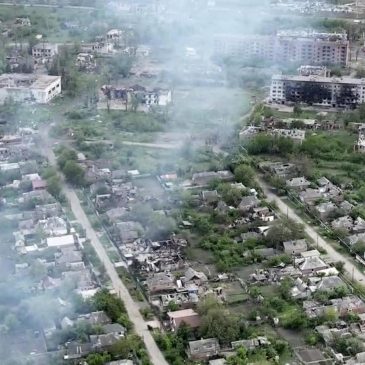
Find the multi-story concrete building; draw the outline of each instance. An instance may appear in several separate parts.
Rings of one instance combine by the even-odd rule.
[[[32,101],[38,103],[47,103],[56,96],[61,93],[61,77],[59,76],[40,75],[30,74],[4,74],[0,76],[0,104],[3,104],[8,98],[16,102]]]
[[[365,102],[365,79],[357,79],[349,77],[328,77],[309,75],[311,76],[295,75],[273,75],[270,93],[270,101],[276,103],[305,103],[311,105],[318,105],[332,107],[337,107],[354,108],[360,104]]]
[[[349,43],[346,33],[320,33],[312,31],[303,31],[299,32],[291,31],[281,31],[275,35],[269,36],[247,35],[216,35],[214,38],[214,54],[220,56],[230,56],[248,60],[253,59],[263,59],[271,62],[284,63],[298,63],[312,65],[334,65],[347,66],[349,58]]]
[[[104,85],[101,89],[100,98],[98,106],[101,110],[105,108],[130,110],[143,111],[149,111],[152,106],[167,107],[172,101],[172,93],[170,89],[157,88],[149,89],[139,85],[134,85],[130,87],[117,87],[110,85]]]
[[[37,44],[32,48],[32,56],[36,58],[51,58],[58,54],[58,45],[56,44],[42,42]]]

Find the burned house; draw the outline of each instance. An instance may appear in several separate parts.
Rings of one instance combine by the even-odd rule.
[[[127,111],[137,111],[148,112],[153,107],[167,107],[172,101],[172,94],[171,90],[157,87],[152,89],[148,89],[145,87],[139,85],[135,85],[128,87],[121,87],[109,85],[104,85],[100,91],[100,100],[98,106],[99,109],[115,109]]]
[[[189,359],[194,360],[208,360],[218,355],[220,351],[220,346],[218,340],[215,338],[208,339],[204,339],[196,341],[190,341],[188,347],[187,352]]]

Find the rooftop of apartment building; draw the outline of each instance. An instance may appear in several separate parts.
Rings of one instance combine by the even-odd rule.
[[[4,74],[0,75],[0,88],[14,88],[25,89],[31,87],[34,89],[42,89],[48,86],[53,82],[58,80],[61,78],[58,76],[41,75],[29,74],[19,74],[13,73],[15,74]]]
[[[288,75],[276,74],[278,75],[273,75],[272,80],[281,81],[315,82],[324,83],[348,84],[359,85],[365,85],[365,78],[359,79],[345,76],[341,77],[329,77],[314,75],[307,76],[299,75]]]
[[[347,36],[346,32],[338,33],[326,33],[316,32],[315,30],[309,29],[305,29],[307,30],[285,30],[279,31],[277,32],[277,36],[281,38],[286,37],[291,38],[295,38],[299,39],[301,38],[305,39],[309,38],[324,41],[328,41],[332,42],[337,41],[347,41]]]

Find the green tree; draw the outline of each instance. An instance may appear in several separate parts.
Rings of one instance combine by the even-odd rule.
[[[302,114],[302,110],[300,106],[297,104],[295,104],[293,108],[293,112],[295,116],[298,116]]]
[[[236,355],[228,357],[227,361],[227,365],[247,365],[248,363],[248,359],[247,352],[246,348],[242,347],[241,347],[237,350]]]
[[[252,186],[254,182],[254,178],[255,174],[253,169],[248,165],[244,164],[240,164],[242,165],[237,166],[234,171],[235,179],[245,185]]]
[[[87,356],[86,361],[88,365],[103,365],[109,361],[111,361],[111,355],[107,353],[100,354],[98,353],[94,353]]]
[[[56,198],[59,198],[62,188],[61,186],[59,177],[56,175],[54,175],[47,179],[47,191]]]
[[[80,186],[84,184],[85,182],[84,177],[85,173],[81,166],[76,162],[72,160],[68,160],[70,161],[67,161],[62,170],[68,182],[72,184]]]
[[[94,295],[93,300],[95,307],[99,310],[105,311],[110,318],[113,322],[117,322],[121,315],[121,314],[126,313],[125,307],[123,301],[115,295],[109,293],[107,289],[102,289]]]

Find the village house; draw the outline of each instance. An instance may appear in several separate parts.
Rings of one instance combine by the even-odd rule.
[[[168,316],[170,321],[170,326],[172,330],[172,331],[176,331],[180,326],[180,325],[184,323],[185,324],[192,328],[196,328],[200,326],[201,320],[199,314],[192,309],[184,309],[186,310],[181,310],[167,313]]]
[[[308,245],[305,239],[299,239],[301,240],[297,240],[287,241],[283,242],[283,246],[285,254],[294,255],[300,254],[301,253],[307,251],[308,247]]]
[[[104,311],[94,311],[96,312],[86,313],[88,314],[79,315],[75,321],[79,323],[82,322],[89,325],[93,326],[98,325],[105,325],[111,323],[111,320]]]
[[[114,47],[112,43],[101,41],[96,41],[98,42],[85,43],[81,43],[80,47],[81,53],[88,53],[102,55],[100,56],[112,54],[114,53]]]
[[[243,197],[238,207],[238,208],[241,212],[246,213],[253,209],[258,207],[260,203],[260,200],[255,196],[245,196],[247,197]]]
[[[144,230],[142,226],[139,222],[132,221],[128,221],[126,222],[116,222],[115,226],[119,234],[120,239],[123,244],[131,242],[141,237],[144,231]]]
[[[339,208],[346,214],[350,214],[352,210],[354,207],[355,206],[346,200],[345,200],[339,204]]]
[[[32,47],[32,55],[34,58],[51,59],[56,55],[58,54],[58,45],[56,44],[42,42],[37,44]]]
[[[220,346],[218,340],[215,338],[210,338],[208,339],[204,339],[196,341],[189,341],[187,352],[188,358],[195,361],[200,360],[208,360],[213,357],[218,355],[220,351]]]
[[[295,349],[295,353],[296,357],[301,365],[330,365],[333,363],[331,358],[325,357],[323,353],[317,348],[311,347],[313,348],[303,347],[301,348],[297,348]]]
[[[206,186],[210,184],[212,182],[216,180],[219,181],[230,181],[234,179],[234,175],[229,171],[228,170],[225,170],[221,171],[216,171],[218,172],[210,171],[206,172],[194,173],[192,177],[192,181],[193,185],[200,186]]]
[[[72,341],[67,343],[66,344],[66,353],[64,356],[64,360],[70,360],[79,359],[86,356],[93,351],[92,343],[88,342],[82,342]]]
[[[352,217],[351,217],[347,215],[347,216],[340,217],[336,219],[331,222],[331,226],[334,230],[338,230],[350,232],[352,229],[354,224],[353,221]]]
[[[147,278],[146,283],[147,288],[150,295],[159,294],[164,293],[173,292],[177,289],[175,277],[171,273],[167,273],[161,272],[163,273],[155,273],[151,275]]]
[[[281,137],[289,138],[295,142],[296,143],[300,144],[305,140],[305,136],[306,134],[305,130],[295,129],[275,129],[270,133],[276,136]]]
[[[27,17],[17,17],[15,21],[15,24],[16,26],[29,27],[31,26],[31,22],[29,18]]]
[[[253,208],[253,211],[252,218],[255,219],[261,220],[263,222],[273,222],[275,219],[275,214],[270,208],[266,207],[256,207],[258,208]]]
[[[359,242],[365,242],[365,233],[360,233],[358,234],[354,234],[347,237],[346,236],[346,241],[348,244],[348,245],[352,246]]]
[[[231,342],[231,345],[232,349],[237,349],[241,347],[245,347],[248,351],[252,351],[259,347],[263,346],[263,347],[271,345],[271,343],[267,338],[267,337],[262,336],[258,336],[258,337],[246,340],[242,340]]]
[[[333,275],[331,276],[326,276],[320,279],[319,280],[316,284],[316,290],[330,292],[336,290],[334,289],[343,288],[347,288],[346,284],[343,281],[339,276]],[[310,280],[315,281],[317,280],[310,279]]]
[[[330,202],[324,202],[320,204],[316,206],[315,206],[314,210],[321,220],[325,220],[328,219],[331,214],[332,213],[336,211],[337,207],[334,203]]]
[[[322,194],[318,189],[313,189],[309,188],[304,191],[300,192],[299,197],[302,202],[307,205],[314,205],[317,201],[321,199],[323,195]]]
[[[260,169],[265,170],[263,171],[268,171],[274,175],[285,180],[292,178],[297,176],[296,166],[295,165],[291,163],[273,162],[266,161],[259,164]]]
[[[322,270],[323,270],[329,267],[328,266],[320,257],[316,256],[310,256],[312,257],[308,257],[301,259],[296,259],[295,262],[298,267],[304,275],[310,275]]]
[[[310,186],[312,184],[304,177],[296,177],[286,181],[286,186],[290,189],[291,189],[299,191],[304,190]]]
[[[76,58],[76,62],[75,63],[79,70],[84,71],[93,71],[96,67],[96,63],[94,55],[89,53],[79,53]]]
[[[219,195],[217,191],[218,190],[208,191],[206,190],[201,192],[201,196],[204,203],[208,204],[217,203],[219,199]]]
[[[188,284],[193,283],[197,285],[201,285],[209,281],[208,280],[207,276],[202,272],[199,272],[189,267],[185,272],[183,277],[181,277],[182,282],[186,284]]]
[[[100,90],[100,100],[98,104],[98,109],[116,109],[128,111],[139,111],[146,112],[150,111],[151,107],[167,107],[172,101],[172,94],[171,90],[165,88],[157,87],[150,89],[140,85],[126,86],[125,87],[109,85],[104,85]]]
[[[358,234],[365,233],[365,220],[358,216],[354,222],[354,226],[352,227],[352,231],[354,234]]]
[[[82,252],[78,250],[76,250],[72,247],[66,247],[58,250],[55,254],[55,266],[61,270],[61,271],[76,270],[74,271],[82,270],[86,267],[83,261]]]

